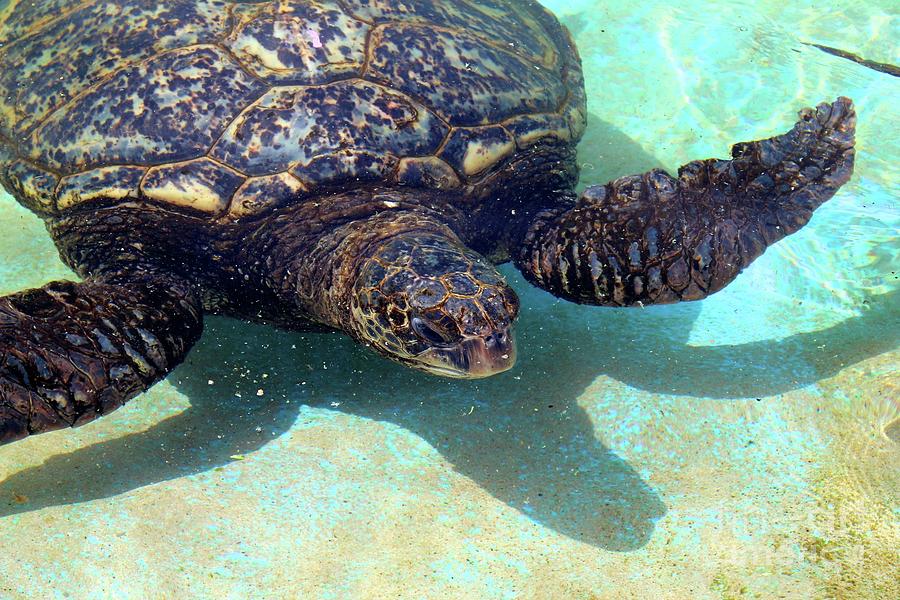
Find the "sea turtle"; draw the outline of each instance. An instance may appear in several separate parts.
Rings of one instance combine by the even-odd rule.
[[[586,101],[579,56],[567,30],[534,0],[41,0],[12,0],[0,12],[0,181],[13,196],[43,219],[65,262],[84,279],[80,282],[57,282],[0,298],[0,442],[89,421],[113,410],[171,372],[201,335],[203,313],[220,313],[296,329],[339,329],[383,355],[415,368],[450,377],[482,377],[510,368],[516,356],[511,331],[519,301],[494,266],[511,259],[531,283],[559,297],[584,304],[630,306],[700,299],[722,288],[769,245],[798,229],[852,174],[855,114],[848,98],[801,111],[795,128],[781,137],[734,146],[732,159],[689,162],[674,178],[659,169],[574,193],[578,172],[575,149],[586,125]]]

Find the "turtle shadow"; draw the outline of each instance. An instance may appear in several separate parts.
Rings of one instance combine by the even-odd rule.
[[[426,440],[462,473],[495,497],[539,523],[569,537],[604,549],[624,551],[640,548],[650,539],[655,521],[666,512],[663,501],[632,467],[602,442],[606,432],[596,430],[585,409],[602,410],[604,400],[583,393],[602,374],[643,392],[722,398],[742,398],[790,391],[831,375],[844,366],[897,346],[897,294],[873,299],[868,310],[828,329],[778,340],[724,347],[688,346],[688,334],[701,309],[699,303],[628,310],[585,308],[563,303],[527,285],[510,267],[503,268],[524,301],[519,326],[521,356],[516,370],[480,382],[444,381],[391,364],[335,334],[297,334],[220,318],[208,318],[205,335],[186,362],[167,379],[190,399],[190,408],[143,431],[62,454],[0,481],[0,518],[42,508],[110,497],[143,486],[200,473],[231,462],[234,455],[251,453],[279,435],[288,435],[303,405],[341,412],[398,425]],[[612,126],[592,116],[588,138],[578,151],[582,161],[594,167],[585,169],[582,184],[592,184],[658,166],[658,161]],[[618,147],[616,161],[596,161],[603,153],[600,143]],[[29,500],[21,505],[11,500],[16,494]]]
[[[530,368],[477,382],[443,380],[386,362],[341,336],[330,334],[297,334],[220,318],[210,318],[202,341],[169,380],[191,400],[190,408],[143,431],[49,458],[44,464],[15,474],[0,483],[0,518],[25,511],[113,496],[142,486],[197,473],[234,461],[233,455],[250,453],[291,428],[303,406],[340,411],[358,417],[396,424],[426,440],[463,474],[500,500],[539,523],[572,538],[611,551],[637,550],[649,540],[655,521],[666,512],[662,501],[631,466],[602,443],[577,399],[593,375],[581,365],[566,364],[565,386],[547,379],[557,367],[551,350],[527,355]],[[28,497],[27,503],[4,502],[16,495]],[[256,395],[257,389],[264,389],[264,398]]]
[[[631,310],[582,308],[558,302],[542,292],[530,289],[510,270],[505,271],[525,301],[519,327],[522,354],[516,370],[477,382],[441,380],[391,364],[335,334],[298,334],[216,317],[208,319],[207,331],[189,359],[168,379],[191,400],[191,408],[144,431],[59,455],[0,482],[0,518],[40,508],[114,496],[139,487],[205,471],[232,461],[235,454],[250,454],[278,435],[288,435],[303,405],[398,425],[424,439],[452,463],[454,469],[506,504],[539,523],[569,537],[607,550],[630,551],[645,545],[666,505],[635,469],[604,444],[605,431],[596,431],[585,409],[602,410],[604,400],[583,393],[602,374],[645,392],[731,399],[785,392],[813,383],[850,364],[898,345],[898,291],[871,300],[865,313],[826,329],[780,340],[719,347],[695,347],[684,343],[700,308],[690,304]],[[29,498],[23,505],[8,500],[16,494]]]
[[[619,177],[642,173],[655,168],[665,168],[661,161],[643,148],[640,144],[616,127],[593,113],[589,113],[588,118],[589,125],[578,147],[578,162],[581,170],[578,189],[580,190],[589,185],[601,185]]]

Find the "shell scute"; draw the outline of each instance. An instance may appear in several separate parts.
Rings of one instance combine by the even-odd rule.
[[[3,68],[0,72],[0,89],[17,90],[8,97],[0,96],[1,110],[15,115],[13,128],[18,135],[29,130],[67,102],[122,67],[151,57],[163,51],[196,44],[213,42],[225,32],[228,19],[224,0],[177,0],[173,2],[149,3],[143,0],[128,0],[121,2],[99,2],[78,9],[50,24],[40,35],[24,40],[7,51],[2,60]],[[16,82],[29,81],[29,86],[18,87]]]
[[[18,160],[11,163],[5,171],[5,177],[13,194],[28,208],[38,213],[50,213],[54,212],[53,200],[58,180],[56,176],[22,160]]]
[[[80,204],[96,200],[122,200],[138,197],[140,182],[147,169],[142,167],[120,166],[114,166],[95,169],[63,178],[60,183],[57,194],[57,208],[61,211]]]
[[[229,217],[233,219],[239,219],[257,216],[300,197],[309,189],[296,178],[288,173],[280,173],[275,175],[249,178],[234,194],[228,212]]]
[[[512,154],[516,147],[515,141],[510,133],[500,126],[486,126],[488,127],[454,129],[449,140],[438,156],[453,167],[464,176],[469,177],[482,173]]]
[[[580,140],[587,128],[587,110],[585,98],[583,92],[573,97],[564,108],[562,114],[570,130],[572,140]]]
[[[90,3],[83,0],[79,2],[72,2],[72,0],[9,0],[7,4],[0,9],[0,45],[6,46],[13,42],[31,34],[39,32],[42,28],[72,9]]]
[[[332,154],[343,148],[350,148],[365,152],[393,154],[399,156],[430,154],[436,149],[447,133],[447,126],[423,106],[402,95],[372,83],[354,80],[307,88],[275,88],[234,121],[212,151],[212,156],[250,175],[265,175],[285,171],[298,164],[305,164],[317,157]]]
[[[165,165],[149,169],[141,186],[141,194],[148,199],[175,206],[191,209],[210,214],[218,214],[224,211],[236,191],[244,181],[245,177],[207,158],[202,158],[192,161]]]
[[[459,188],[489,176],[517,151],[549,138],[574,143],[584,130],[586,110],[577,55],[559,22],[532,0],[192,0],[98,2],[10,0],[0,14],[0,60],[0,181],[33,211],[54,214],[88,202],[141,198],[228,219],[254,217],[289,202],[301,202],[330,186],[350,187],[366,182],[438,189]]]
[[[415,157],[402,159],[399,164],[395,180],[399,185],[437,189],[450,189],[460,187],[461,181],[455,170],[446,162],[436,157]]]
[[[313,84],[324,83],[357,74],[364,64],[368,25],[345,14],[337,4],[322,2],[312,4],[281,2],[274,6],[272,11],[258,17],[244,25],[225,43],[245,66],[259,77],[278,84]]]
[[[191,47],[164,54],[147,63],[124,70],[100,87],[84,96],[66,112],[55,114],[33,134],[29,146],[31,156],[46,162],[55,169],[72,172],[110,164],[130,164],[141,165],[189,159],[204,154],[241,105],[264,88],[263,84],[247,75],[221,50],[215,47]]]
[[[391,86],[413,97],[422,98],[453,126],[468,126],[495,123],[517,114],[556,111],[565,97],[565,89],[557,75],[517,56],[498,49],[467,33],[447,31],[424,25],[392,24],[380,27],[373,32],[371,58],[366,78]]]
[[[555,113],[543,113],[545,114],[524,115],[513,118],[503,123],[504,127],[513,135],[519,148],[524,149],[532,146],[541,140],[548,138],[553,138],[564,141],[571,141],[572,135],[568,120],[563,116]]]
[[[389,178],[390,174],[396,171],[399,161],[397,157],[391,153],[355,150],[346,149],[312,159],[310,162],[293,167],[290,172],[301,181],[310,188],[339,185],[351,182],[362,183],[383,181]]]
[[[6,170],[15,159],[15,155],[13,154],[12,149],[8,147],[0,139],[0,181],[4,176]]]
[[[344,4],[355,17],[374,23],[397,22],[432,24],[474,34],[485,40],[499,44],[520,54],[526,58],[551,68],[557,61],[557,51],[547,39],[546,33],[530,11],[523,8],[520,0],[500,0],[489,3],[465,0],[446,1],[426,0],[345,0]]]

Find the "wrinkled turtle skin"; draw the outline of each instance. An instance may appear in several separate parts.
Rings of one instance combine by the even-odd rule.
[[[0,184],[45,221],[63,260],[84,279],[81,283],[59,282],[0,298],[0,443],[89,421],[114,409],[170,373],[201,335],[203,314],[221,313],[298,330],[338,329],[401,364],[449,377],[484,377],[513,367],[518,300],[494,266],[512,259],[530,282],[562,298],[585,304],[624,306],[700,299],[722,288],[771,244],[800,228],[852,173],[855,114],[849,98],[801,111],[798,123],[784,136],[734,146],[732,159],[689,162],[675,178],[659,170],[590,188],[577,197],[575,148],[586,127],[586,100],[579,58],[569,33],[533,0],[209,0],[41,1],[12,0],[0,13]]]

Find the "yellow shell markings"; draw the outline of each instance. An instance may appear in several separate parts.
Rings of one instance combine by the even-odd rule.
[[[242,25],[268,12],[273,8],[270,2],[256,4],[252,3],[236,3],[232,1],[228,3],[228,11],[235,23],[235,30],[239,29]]]
[[[500,164],[515,152],[516,144],[513,135],[500,125],[488,125],[479,127],[459,127],[453,129],[437,155],[455,169],[462,177],[470,180],[490,170]]]
[[[467,33],[424,24],[392,23],[378,26],[372,33],[369,52],[370,59],[363,77],[392,87],[427,104],[446,121],[455,126],[473,126],[499,122],[516,114],[557,111],[565,95],[565,91],[557,74],[543,69],[515,54],[486,43],[478,37]]]
[[[513,153],[516,147],[515,143],[510,141],[502,142],[486,142],[478,140],[469,143],[463,159],[463,168],[466,175],[471,176],[485,171],[509,156]]]
[[[152,58],[167,50],[214,42],[226,32],[229,14],[213,1],[153,3],[130,0],[125,2],[90,4],[72,12],[64,19],[49,23],[40,34],[22,41],[9,50],[3,58],[4,69],[0,74],[0,88],[18,90],[6,99],[0,98],[0,110],[8,114],[9,107],[3,108],[2,104],[12,104],[17,112],[16,131],[22,133],[38,125],[55,111],[62,110],[86,92],[96,88],[122,69]],[[20,81],[29,81],[29,86],[16,86]],[[107,56],[108,60],[96,60],[98,55]]]
[[[579,98],[573,98],[564,108],[562,115],[566,121],[571,132],[571,140],[580,140],[587,128],[587,110],[583,94]]]
[[[319,86],[289,86],[273,88],[234,120],[209,155],[252,176],[278,173],[348,148],[361,152],[374,152],[398,156],[425,155],[434,151],[446,134],[447,127],[425,107],[386,87],[359,80],[347,80]]]
[[[265,69],[276,71],[287,71],[290,67],[281,62],[277,49],[266,49],[256,37],[240,34],[233,43],[229,44],[237,57],[244,59],[244,64],[256,62]],[[298,36],[302,35],[299,29],[294,34]]]
[[[17,116],[14,105],[0,100],[0,135],[9,138],[15,137],[14,128],[17,122]]]
[[[228,208],[228,219],[235,220],[255,216],[281,205],[309,191],[305,185],[290,173],[279,173],[269,176],[248,178],[235,193]]]
[[[23,61],[33,83],[41,70],[73,69],[78,60],[88,61],[85,81],[63,81],[64,91],[44,96],[65,101],[36,126],[19,151],[64,176],[52,195],[40,196],[45,188],[26,181],[28,203],[43,211],[55,201],[60,210],[98,199],[127,200],[143,192],[151,200],[239,218],[258,214],[289,199],[305,195],[330,177],[383,172],[385,180],[407,185],[448,188],[461,186],[460,176],[477,176],[502,162],[520,147],[547,137],[567,137],[557,123],[523,122],[510,139],[500,140],[490,125],[483,136],[461,136],[451,156],[435,156],[454,134],[444,124],[451,116],[467,129],[491,123],[505,123],[542,107],[565,112],[576,132],[584,121],[577,102],[560,102],[564,89],[555,68],[561,57],[550,37],[559,39],[531,4],[498,0],[489,7],[465,0],[424,4],[410,1],[224,3],[219,0],[174,0],[164,3],[126,0],[115,3],[84,2],[62,15],[41,17],[24,42],[44,36],[58,52]],[[210,166],[204,180],[158,176],[167,167],[193,162],[205,155],[252,177],[233,186],[235,174],[221,165]],[[0,134],[19,117],[15,104],[0,103]],[[0,87],[43,100],[36,87],[9,86],[0,81]],[[307,164],[316,171],[305,186],[291,170]],[[21,10],[60,3],[13,1]],[[398,89],[410,82],[435,86],[434,91]],[[239,126],[248,124],[249,139],[229,139]],[[218,154],[224,141],[235,143],[230,158]],[[204,39],[200,32],[222,34],[214,43],[195,43]],[[137,181],[150,165],[156,165],[144,188]],[[403,63],[395,72],[379,72],[379,65]],[[72,23],[91,17],[91,27],[72,29]],[[247,78],[248,73],[270,82],[270,89]],[[143,58],[140,49],[152,41],[151,56]],[[58,51],[61,43],[68,49],[69,66]],[[367,57],[376,68],[361,75]],[[146,41],[122,41],[132,35],[148,37]],[[366,39],[366,33],[376,28],[383,34]],[[360,18],[359,11],[382,12]]]
[[[565,81],[567,90],[567,97],[558,111],[566,121],[571,133],[571,139],[575,142],[581,139],[587,129],[587,106],[586,91],[583,71],[580,66],[580,60],[575,42],[570,31],[563,29],[570,51],[566,57]]]
[[[218,214],[225,210],[232,196],[245,179],[241,174],[221,164],[207,158],[178,163],[168,164],[149,169],[140,187],[141,194],[147,199],[171,205],[192,209],[211,214]]]
[[[541,140],[547,138],[554,138],[564,141],[570,141],[572,137],[572,132],[567,122],[561,115],[554,113],[546,113],[542,114],[518,116],[503,122],[502,125],[514,135],[519,149],[525,149],[532,146]]]
[[[7,46],[12,42],[19,40],[26,36],[34,34],[47,25],[53,22],[64,18],[76,10],[93,3],[94,0],[84,0],[80,2],[73,3],[69,0],[8,0],[7,4],[0,10],[0,44]]]
[[[183,207],[192,208],[209,213],[216,213],[226,205],[226,199],[216,193],[212,187],[196,180],[169,180],[165,184],[152,188],[143,188],[143,193],[148,199]]]
[[[80,171],[112,164],[146,164],[183,161],[203,155],[232,119],[241,105],[262,92],[263,84],[245,74],[222,49],[208,44],[166,52],[145,63],[123,70],[101,87],[84,96],[64,112],[58,112],[35,131],[25,145],[34,160],[42,160],[56,170],[67,172]],[[144,110],[152,103],[153,111]]]
[[[463,33],[478,36],[482,42],[513,53],[525,59],[549,69],[557,66],[558,52],[547,38],[547,33],[535,17],[534,12],[541,9],[535,4],[518,0],[505,1],[499,0],[492,6],[486,6],[479,1],[459,0],[448,2],[423,3],[411,0],[343,0],[342,2],[354,17],[368,23],[381,24],[394,21],[410,24],[431,25],[451,30],[452,34]]]
[[[113,166],[100,168],[66,177],[62,179],[57,189],[57,210],[66,210],[83,203],[98,200],[115,200],[119,201],[139,197],[139,183],[147,171],[145,167],[126,166]]]
[[[0,78],[8,78],[12,81],[28,81],[32,84],[5,100],[0,97],[0,104],[11,103],[17,112],[16,133],[24,131],[47,116],[51,111],[63,104],[73,95],[78,93],[80,80],[75,76],[80,62],[96,51],[90,46],[98,40],[107,39],[111,33],[107,29],[112,27],[122,10],[113,3],[99,5],[87,5],[81,10],[72,11],[74,16],[82,12],[92,12],[95,19],[83,23],[79,20],[58,21],[50,25],[41,35],[19,43],[3,59],[3,69]],[[88,72],[90,79],[99,79],[113,70],[116,65],[112,63],[111,68],[88,63],[91,67]],[[4,87],[10,86],[4,82]]]
[[[270,14],[259,15],[242,25],[225,43],[250,71],[264,79],[282,83],[305,84],[323,83],[338,78],[357,74],[364,64],[366,43],[369,26],[345,14],[338,5],[327,3],[291,5],[283,3]]]
[[[399,160],[393,153],[382,150],[340,149],[336,151],[330,151],[305,163],[300,163],[291,168],[291,173],[312,189],[325,185],[336,185],[345,184],[352,185],[372,183],[376,184],[392,180],[398,168]]]
[[[44,213],[50,213],[54,212],[53,198],[55,188],[58,182],[55,175],[21,160],[10,163],[6,173],[11,182],[16,194],[27,207],[37,212]]]
[[[521,27],[523,31],[514,33],[524,33],[525,35],[514,35],[506,38],[507,49],[513,49],[519,56],[524,54],[518,50],[524,46],[528,52],[525,56],[540,63],[545,68],[550,69],[556,66],[559,56],[557,49],[546,39],[546,34],[541,26],[535,19],[532,12],[523,8],[521,0],[501,1],[506,8],[502,9],[497,6],[490,6],[481,2],[464,0],[467,5],[483,15],[492,19],[492,23],[515,24]],[[539,5],[535,10],[544,10]],[[470,21],[479,21],[469,16]],[[522,44],[525,40],[529,44]]]

